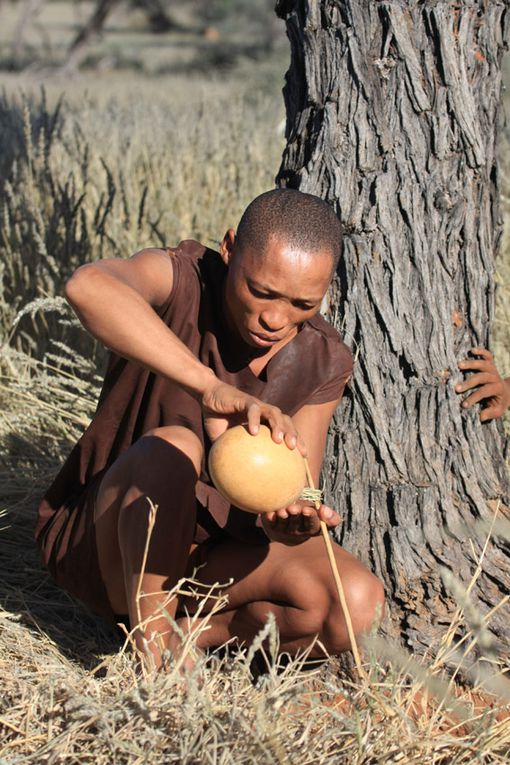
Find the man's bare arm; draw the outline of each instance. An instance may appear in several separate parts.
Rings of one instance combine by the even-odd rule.
[[[339,404],[341,399],[321,404],[303,406],[292,418],[307,448],[307,457],[314,484],[318,486],[330,421]]]
[[[99,261],[79,267],[66,284],[65,295],[85,328],[104,345],[119,355],[179,384],[199,400],[206,415],[224,415],[227,421],[241,418],[248,421],[250,432],[256,435],[261,419],[269,423],[275,441],[285,440],[290,449],[299,446],[296,429],[291,419],[282,414],[278,408],[271,406],[220,381],[211,369],[205,366],[165,324],[154,310],[164,304],[173,287],[173,271],[171,257],[163,250],[150,249],[141,251],[128,260],[116,259]]]
[[[163,303],[170,293],[173,283],[173,271],[171,259],[163,250],[145,250],[126,260],[116,259],[100,261],[80,267],[66,284],[65,295],[84,327],[107,347],[123,357],[132,360],[153,371],[177,382],[194,394],[201,395],[215,378],[213,372],[205,367],[162,321],[154,310]]]

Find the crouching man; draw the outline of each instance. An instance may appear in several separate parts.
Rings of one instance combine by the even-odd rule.
[[[244,212],[237,231],[227,230],[218,253],[194,241],[183,241],[176,248],[142,250],[129,259],[104,260],[80,267],[66,285],[66,296],[85,328],[112,351],[96,414],[41,502],[36,535],[45,561],[56,582],[102,616],[114,621],[127,614],[132,629],[143,622],[135,634],[138,645],[159,667],[163,650],[179,653],[179,640],[162,611],[167,591],[201,562],[197,577],[206,584],[234,580],[225,590],[229,605],[211,617],[210,628],[200,635],[198,647],[208,648],[232,639],[247,645],[273,612],[280,632],[282,650],[292,654],[309,646],[317,636],[329,653],[336,654],[349,648],[348,634],[320,531],[320,519],[332,528],[341,521],[336,511],[322,504],[319,510],[301,501],[260,519],[229,505],[212,486],[205,468],[210,444],[229,426],[245,421],[254,436],[261,422],[268,424],[274,440],[307,454],[314,482],[318,482],[328,427],[352,370],[352,356],[337,333],[318,313],[340,256],[341,227],[331,207],[312,195],[286,189],[267,192],[256,198]],[[369,630],[383,603],[383,587],[377,578],[337,543],[335,552],[356,634]],[[147,534],[149,499],[159,506],[144,568],[142,562]],[[186,631],[185,604],[175,599],[164,607]],[[321,656],[321,648],[316,644],[312,655]]]

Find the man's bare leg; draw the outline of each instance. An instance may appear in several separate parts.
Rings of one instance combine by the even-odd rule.
[[[152,632],[162,634],[162,640],[152,640],[150,647],[156,663],[160,663],[160,645],[178,653],[179,640],[169,632],[169,621],[159,610],[165,599],[161,592],[171,589],[184,574],[196,523],[195,484],[202,457],[201,445],[193,433],[183,428],[167,427],[146,435],[125,453],[106,474],[99,489],[96,508],[96,530],[100,568],[114,613],[129,613],[131,626],[153,616],[143,635],[147,640]],[[317,636],[330,654],[349,649],[347,633],[323,540],[317,537],[295,546],[272,543],[261,546],[248,545],[231,540],[219,543],[208,551],[207,565],[198,572],[197,578],[205,584],[223,583],[233,578],[235,583],[224,590],[229,596],[229,607],[210,618],[209,629],[198,637],[198,647],[205,648],[220,645],[234,637],[241,643],[249,643],[265,623],[269,612],[274,614],[280,633],[281,649],[292,653],[308,647]],[[336,544],[335,551],[356,633],[367,631],[383,602],[382,584],[364,566]],[[152,594],[137,601],[136,596],[147,532],[148,508],[147,495],[159,506],[141,586],[142,592]],[[175,601],[167,605],[167,612],[174,618],[177,605]],[[192,611],[196,604],[189,600],[182,605]],[[143,647],[141,632],[137,637],[139,648]],[[313,655],[322,655],[320,647],[315,647]]]
[[[339,601],[324,543],[321,537],[314,537],[299,545],[289,546],[274,542],[265,547],[250,546],[231,540],[220,543],[209,551],[206,565],[196,575],[204,584],[221,583],[232,577],[236,581],[223,590],[229,597],[229,604],[224,611],[210,617],[207,630],[200,634],[197,645],[202,648],[218,646],[235,637],[240,644],[249,644],[266,622],[268,613],[273,613],[279,630],[281,649],[292,654],[309,647],[317,636],[328,653],[334,655],[350,648],[345,620]],[[355,633],[359,635],[370,630],[375,618],[382,616],[384,594],[381,582],[357,560],[338,545],[334,545],[335,556],[345,591]],[[325,656],[319,645],[312,649],[311,656],[318,657]],[[189,599],[183,604],[191,613],[196,605]]]
[[[190,431],[181,427],[171,426],[153,431],[140,439],[109,469],[101,482],[96,500],[95,523],[100,570],[104,581],[112,609],[116,614],[128,613],[131,627],[150,619],[145,628],[135,633],[136,644],[141,650],[150,651],[157,666],[161,663],[161,653],[164,648],[176,648],[179,641],[171,632],[169,621],[160,608],[164,606],[170,616],[175,616],[176,600],[165,604],[165,592],[171,589],[184,574],[194,533],[196,518],[195,486],[202,459],[202,448],[198,438]],[[158,507],[143,575],[142,563],[148,532],[149,505],[147,497]],[[138,589],[143,593],[143,597],[137,597]]]

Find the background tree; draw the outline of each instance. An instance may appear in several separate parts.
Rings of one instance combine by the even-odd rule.
[[[76,68],[84,57],[88,45],[94,37],[101,33],[110,14],[121,4],[121,0],[96,0],[93,12],[83,27],[78,32],[69,47],[62,68],[68,70]],[[179,26],[168,15],[165,5],[165,0],[133,0],[132,5],[141,10],[146,14],[151,31],[155,33],[164,33]],[[28,2],[36,2],[39,0],[28,0]]]
[[[441,578],[440,567],[449,568],[466,588],[477,565],[482,546],[473,521],[492,518],[507,489],[501,423],[481,425],[476,411],[463,412],[453,384],[461,378],[456,364],[474,344],[487,346],[494,302],[493,261],[501,234],[496,161],[496,140],[501,84],[501,61],[508,30],[507,3],[503,0],[460,0],[365,2],[358,0],[280,0],[276,12],[286,20],[292,55],[286,83],[287,143],[278,178],[279,184],[317,194],[335,205],[345,226],[345,254],[331,298],[328,315],[358,356],[350,396],[337,413],[328,443],[324,484],[345,517],[339,536],[343,544],[373,567],[386,582],[391,620],[387,630],[421,653],[451,618],[452,602]],[[489,546],[472,593],[484,614],[510,590],[509,546],[496,541]],[[502,608],[491,618],[492,631],[508,645],[510,630],[509,611]]]

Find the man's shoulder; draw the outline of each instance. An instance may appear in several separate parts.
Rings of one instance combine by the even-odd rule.
[[[181,276],[185,278],[193,274],[205,287],[210,286],[209,282],[215,282],[225,267],[218,252],[196,240],[190,239],[181,241],[174,247],[167,247],[166,250],[172,260],[177,279]]]
[[[313,390],[304,403],[311,405],[337,401],[341,398],[345,387],[352,374],[353,368],[353,357],[351,351],[344,342],[339,332],[320,315],[318,314],[307,322],[308,328],[305,339],[307,367],[313,373]],[[302,373],[304,378],[304,371],[302,367]]]
[[[203,259],[218,258],[220,253],[193,239],[181,240],[175,247],[166,247],[166,250],[172,258],[184,258],[191,262],[198,262]]]
[[[193,258],[197,258],[202,257],[207,247],[195,239],[187,239],[185,240],[181,240],[178,244],[173,247],[169,246],[165,248],[171,257],[182,256]]]
[[[196,240],[189,239],[181,241],[174,247],[166,247],[165,251],[171,260],[173,269],[173,287],[163,308],[164,312],[171,310],[186,310],[186,305],[190,310],[193,305],[201,305],[204,298],[215,300],[221,286],[225,267],[219,253]]]
[[[347,366],[352,367],[353,361],[352,353],[343,340],[341,335],[337,329],[333,326],[320,314],[317,314],[308,321],[310,329],[315,334],[315,338],[320,338],[322,341],[321,345],[326,348],[329,356],[334,357],[335,361],[341,361]]]

